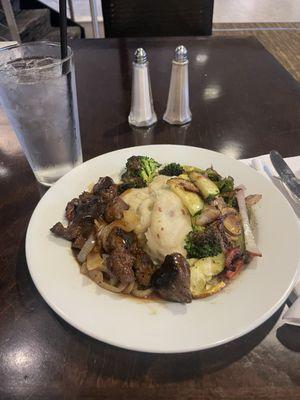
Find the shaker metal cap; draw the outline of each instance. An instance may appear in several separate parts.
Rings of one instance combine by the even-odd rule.
[[[188,53],[186,47],[182,45],[176,47],[175,52],[175,61],[178,62],[184,62],[188,60]]]
[[[134,62],[138,64],[143,64],[147,62],[148,61],[147,56],[147,55],[146,51],[142,48],[139,48],[135,51],[134,56]]]

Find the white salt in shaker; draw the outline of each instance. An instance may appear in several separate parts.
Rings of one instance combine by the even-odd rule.
[[[188,69],[188,58],[187,51],[185,47],[181,45],[175,49],[175,57],[172,63],[172,69],[171,76],[168,99],[167,108],[165,113],[163,119],[170,124],[177,125],[182,125],[187,123],[191,121],[192,117],[189,105],[189,92]]]
[[[132,90],[131,109],[128,119],[130,124],[139,127],[146,127],[152,125],[157,121],[157,117],[154,111],[153,104],[149,71],[149,64],[145,50],[139,47],[135,52],[133,64]]]

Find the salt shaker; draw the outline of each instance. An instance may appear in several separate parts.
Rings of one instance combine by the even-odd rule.
[[[133,67],[132,90],[131,110],[128,119],[129,123],[135,126],[140,127],[145,127],[149,126],[153,124],[157,121],[157,117],[154,111],[153,104],[149,71],[149,64],[145,50],[139,47],[135,52],[134,56]]]
[[[175,49],[175,58],[172,62],[172,68],[169,92],[166,112],[163,117],[164,120],[170,124],[175,125],[182,125],[187,123],[191,121],[192,117],[189,105],[189,93],[188,70],[188,60],[187,51],[185,47],[181,45]]]

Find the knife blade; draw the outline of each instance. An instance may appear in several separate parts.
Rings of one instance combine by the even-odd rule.
[[[272,150],[270,153],[270,157],[272,164],[282,180],[291,191],[300,201],[300,184],[299,179],[298,179],[279,153],[276,151]]]

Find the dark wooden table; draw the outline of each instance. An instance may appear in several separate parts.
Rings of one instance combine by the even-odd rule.
[[[213,32],[214,36],[239,37],[245,37],[250,35],[256,37],[263,45],[287,70],[294,78],[300,82],[300,22],[284,22],[278,23],[270,22],[268,23],[213,23]]]
[[[136,353],[112,347],[92,339],[77,331],[55,315],[37,292],[30,277],[25,259],[24,238],[29,218],[43,191],[36,182],[15,138],[10,131],[0,132],[0,320],[0,399],[144,399],[256,399],[300,399],[300,328],[288,326],[278,327],[278,320],[282,309],[256,330],[233,342],[211,350],[178,355],[160,355]],[[175,38],[148,40],[99,40],[74,42],[82,140],[85,159],[126,146],[153,143],[167,143],[188,144],[220,151],[237,158],[249,157],[268,152],[272,148],[277,148],[285,156],[298,155],[300,150],[300,86],[255,39],[205,39]],[[155,108],[160,120],[165,109],[170,73],[170,63],[175,46],[181,42],[188,47],[190,58],[190,87],[193,122],[185,127],[171,127],[161,121],[148,130],[137,130],[128,126],[127,120],[130,104],[130,91],[131,61],[134,48],[144,46],[149,54]]]

